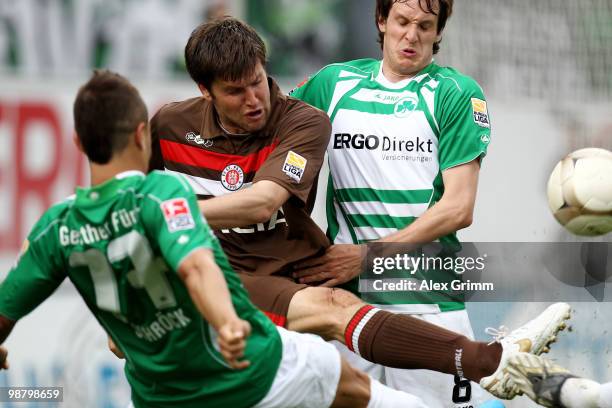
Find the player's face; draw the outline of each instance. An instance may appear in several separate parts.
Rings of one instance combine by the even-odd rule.
[[[229,81],[217,79],[212,83],[210,93],[203,91],[204,97],[212,101],[223,127],[228,131],[234,133],[251,133],[262,129],[267,122],[270,112],[270,93],[266,73],[262,64],[258,62],[256,67],[252,74],[247,77],[234,81]]]
[[[414,75],[430,63],[433,57],[433,44],[441,39],[437,32],[438,16],[433,14],[424,12],[419,5],[419,0],[408,0],[404,2],[395,2],[392,6],[386,21],[379,21],[379,30],[384,33],[383,50],[383,67],[385,76],[390,80],[397,81]],[[434,9],[438,13],[439,6],[436,1]]]

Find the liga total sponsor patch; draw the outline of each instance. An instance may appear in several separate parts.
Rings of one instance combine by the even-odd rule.
[[[191,229],[195,227],[195,223],[187,200],[183,198],[177,198],[162,202],[160,206],[163,212],[166,223],[169,231],[172,232]]]
[[[471,98],[473,113],[474,122],[480,126],[488,128],[490,127],[490,123],[488,114],[487,105],[486,101],[476,98]]]
[[[289,151],[287,155],[284,163],[282,169],[285,174],[295,181],[299,183],[301,180],[305,170],[307,163],[307,159],[292,151]]]

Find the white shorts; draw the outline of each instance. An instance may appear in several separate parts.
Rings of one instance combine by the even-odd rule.
[[[472,382],[455,384],[455,376],[440,373],[429,370],[413,370],[389,368],[369,362],[351,351],[345,346],[338,342],[334,342],[336,346],[351,365],[364,371],[374,378],[392,388],[420,397],[429,408],[462,408],[477,407],[482,403],[489,399],[479,385]],[[474,338],[473,331],[466,310],[427,314],[417,314],[411,315],[433,324],[464,335],[470,339]],[[467,388],[469,388],[470,398],[466,398]],[[385,306],[376,306],[384,310]]]
[[[310,334],[304,334],[290,331],[277,327],[282,340],[283,350],[282,359],[277,373],[270,390],[267,394],[254,408],[323,408],[331,406],[335,398],[341,374],[341,358],[337,349],[317,336]]]

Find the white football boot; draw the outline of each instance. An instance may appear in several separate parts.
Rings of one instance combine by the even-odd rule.
[[[561,407],[561,389],[566,380],[576,377],[564,368],[563,368],[542,357],[536,356],[526,353],[516,353],[508,358],[508,367],[507,371],[511,378],[511,382],[517,387],[521,394],[525,394],[535,402],[546,407]]]
[[[555,303],[547,308],[540,315],[513,331],[508,333],[508,329],[502,326],[498,329],[489,328],[485,331],[494,337],[494,342],[500,343],[503,349],[501,359],[497,370],[491,375],[480,380],[480,386],[498,398],[511,399],[520,393],[518,387],[510,381],[510,375],[508,371],[508,358],[520,352],[524,352],[536,355],[548,352],[551,344],[555,342],[557,333],[566,328],[566,322],[570,317],[570,306],[565,303]]]

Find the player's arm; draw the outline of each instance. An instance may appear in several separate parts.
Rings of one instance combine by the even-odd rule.
[[[16,321],[4,316],[0,315],[0,344],[2,344],[6,339],[11,332],[16,322]]]
[[[420,243],[431,242],[443,236],[467,227],[471,225],[476,196],[480,164],[478,158],[468,163],[447,169],[442,174],[445,190],[441,199],[407,227],[377,241],[379,242]]]
[[[110,351],[117,357],[121,359],[125,359],[125,355],[123,352],[116,344],[108,334],[107,335],[107,344]]]
[[[183,280],[194,303],[202,315],[219,334],[218,341],[222,355],[235,368],[243,368],[249,365],[247,361],[240,361],[246,346],[246,339],[250,333],[249,324],[238,317],[232,304],[230,294],[222,272],[216,262],[211,249],[215,248],[215,238],[199,211],[197,201],[192,189],[181,177],[166,173],[155,173],[149,176],[152,180],[151,191],[142,207],[141,216],[148,236],[157,242],[164,259],[169,265]]]
[[[480,160],[485,154],[490,138],[490,128],[488,114],[482,91],[472,79],[465,81],[460,90],[453,85],[445,88],[446,96],[437,98],[436,112],[441,112],[437,120],[440,125],[439,154],[440,165],[445,190],[440,200],[431,207],[409,226],[379,240],[379,242],[395,242],[421,244],[433,241],[441,237],[471,225],[477,188]],[[365,251],[364,245],[341,244],[330,246],[324,256],[299,264],[294,275],[300,282],[307,283],[323,282],[324,286],[333,286],[346,282],[359,275]]]
[[[440,237],[471,225],[476,195],[480,165],[478,158],[468,163],[447,169],[442,174],[445,190],[441,199],[407,227],[380,239],[376,242],[389,242],[413,244],[421,244],[434,241]],[[322,286],[332,287],[346,282],[360,275],[362,263],[365,255],[365,245],[343,244],[335,244],[328,248],[325,254],[321,257],[308,260],[297,265],[294,277],[302,283],[313,283],[322,282]]]
[[[52,241],[45,241],[46,236],[30,244],[31,237],[38,233],[37,231],[41,225],[48,225],[48,219],[43,217],[34,228],[29,239],[25,241],[23,249],[16,263],[0,286],[0,345],[6,340],[18,320],[33,310],[53,293],[65,278],[65,274],[57,265]],[[7,349],[0,346],[0,368],[8,369]]]
[[[248,322],[238,317],[231,301],[230,293],[223,275],[215,261],[211,249],[198,248],[189,254],[179,265],[178,270],[179,275],[183,280],[195,305],[203,316],[219,334],[218,339],[221,353],[231,366],[236,369],[242,369],[248,367],[249,361],[240,360],[244,355],[246,340],[250,333],[250,326]]]
[[[279,123],[279,143],[255,175],[252,186],[237,192],[199,202],[200,209],[213,229],[240,227],[268,221],[281,207],[290,198],[306,203],[309,195],[323,162],[325,151],[331,133],[331,124],[326,114],[305,104],[300,104]]]
[[[4,342],[12,330],[16,322],[4,316],[0,316],[0,345]],[[8,353],[7,348],[0,346],[0,370],[9,368],[7,357]]]
[[[262,180],[255,183],[250,187],[233,193],[205,200],[200,200],[199,205],[200,209],[206,218],[211,228],[216,229],[241,227],[268,221],[272,216],[290,197],[290,193],[282,186],[272,181],[266,180]]]
[[[421,216],[407,227],[379,240],[383,242],[396,242],[422,244],[430,242],[471,225],[476,195],[481,159],[486,153],[490,137],[490,123],[486,103],[481,89],[476,82],[469,78],[463,78],[459,88],[449,83],[440,92],[440,97],[436,99],[437,120],[440,126],[438,155],[444,186],[444,192],[441,198]]]

